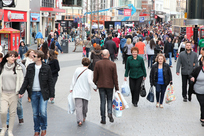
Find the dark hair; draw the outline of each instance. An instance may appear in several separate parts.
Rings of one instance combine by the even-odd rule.
[[[16,57],[18,57],[18,53],[15,51],[8,51],[7,53],[3,58],[1,63],[0,64],[0,74],[2,72],[3,68],[7,61],[7,58],[13,55]],[[16,73],[16,68],[17,64],[16,61],[14,61],[15,65],[13,69],[14,73],[15,75]]]
[[[161,40],[161,38],[158,38],[158,40]]]
[[[50,49],[49,52],[49,60],[52,60],[57,59],[57,55],[56,55],[54,50],[52,49]]]
[[[112,36],[109,36],[108,39],[111,40],[112,40]]]
[[[21,41],[19,46],[21,46],[21,43],[23,43],[25,47],[25,44],[24,41]]]
[[[87,40],[90,40],[90,37],[88,37]]]
[[[192,44],[191,43],[190,41],[187,41],[186,44],[188,43]]]
[[[136,47],[132,47],[131,49],[131,53],[136,50],[137,52],[138,53],[139,53],[139,49]]]
[[[42,51],[44,54],[44,59],[47,59],[48,46],[48,43],[46,42],[44,42],[42,46]]]
[[[0,52],[0,58],[3,58],[3,53]]]
[[[152,40],[150,40],[150,48],[153,49],[155,48],[155,42],[152,38]]]
[[[55,41],[53,41],[50,46],[50,50],[51,49],[55,50]]]
[[[115,37],[119,36],[117,35],[119,34],[115,34]]]
[[[43,52],[39,50],[35,50],[34,53],[38,55],[37,56],[39,59],[40,57],[42,61],[44,58],[44,53]]]
[[[55,40],[57,40],[56,36],[54,39]]]
[[[85,66],[89,66],[91,62],[90,61],[88,58],[83,58],[82,61],[82,65]]]
[[[143,40],[140,36],[139,39],[139,41],[142,41]]]

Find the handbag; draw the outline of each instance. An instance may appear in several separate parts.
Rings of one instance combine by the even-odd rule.
[[[143,79],[141,86],[140,95],[141,97],[145,97],[146,95],[145,83]]]
[[[78,79],[88,68],[87,68],[81,72],[76,79],[75,83],[73,87],[73,89]]]
[[[147,97],[147,100],[151,102],[154,102],[154,91],[153,86],[152,86],[149,91],[149,93]]]

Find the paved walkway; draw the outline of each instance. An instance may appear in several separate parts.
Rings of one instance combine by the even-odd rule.
[[[60,62],[61,69],[59,73],[59,77],[56,86],[56,95],[55,104],[48,103],[48,131],[47,129],[48,136],[52,136],[85,135],[93,136],[100,135],[105,135],[140,136],[204,136],[204,126],[202,128],[199,120],[200,116],[200,112],[199,105],[195,96],[192,97],[192,102],[185,103],[182,101],[181,90],[181,77],[176,75],[175,72],[176,63],[174,61],[172,70],[174,87],[175,89],[177,98],[176,101],[169,104],[164,104],[164,109],[156,108],[156,103],[151,103],[146,100],[146,98],[140,98],[137,108],[133,107],[131,103],[131,97],[125,97],[130,107],[130,108],[123,111],[123,116],[120,118],[114,118],[116,122],[110,123],[107,118],[107,125],[100,125],[100,109],[99,96],[98,92],[92,91],[92,98],[89,102],[89,109],[88,114],[87,121],[82,127],[78,127],[76,123],[75,115],[67,115],[67,96],[69,93],[69,89],[72,78],[74,72],[77,67],[81,66],[82,53],[80,52],[75,53],[71,52],[73,48],[73,43],[70,46],[70,53],[66,54],[60,54],[58,58]],[[23,98],[24,113],[24,117],[25,121],[24,125],[20,126],[19,127],[17,119],[14,129],[14,136],[28,136],[33,135],[33,130],[32,111],[30,103],[27,102],[26,97]],[[119,85],[121,86],[123,82],[124,76],[124,66],[121,61],[121,53],[119,59],[116,63],[117,64]],[[147,69],[146,91],[148,91],[149,87],[149,75],[150,69]],[[147,61],[146,64],[147,67]]]

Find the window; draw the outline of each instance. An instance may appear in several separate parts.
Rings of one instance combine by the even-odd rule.
[[[156,9],[158,12],[159,8],[159,4],[156,4]]]
[[[54,8],[54,0],[42,0],[42,7],[50,7]]]
[[[82,0],[63,0],[62,3],[63,6],[77,6],[81,7],[82,5]]]

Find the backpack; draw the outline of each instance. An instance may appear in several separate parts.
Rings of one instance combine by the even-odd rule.
[[[138,37],[136,35],[133,39],[133,43],[137,43],[138,41]]]
[[[51,34],[49,34],[48,39],[49,40],[51,40]]]
[[[125,53],[125,55],[128,51],[128,46],[125,46],[123,49],[123,53]]]

